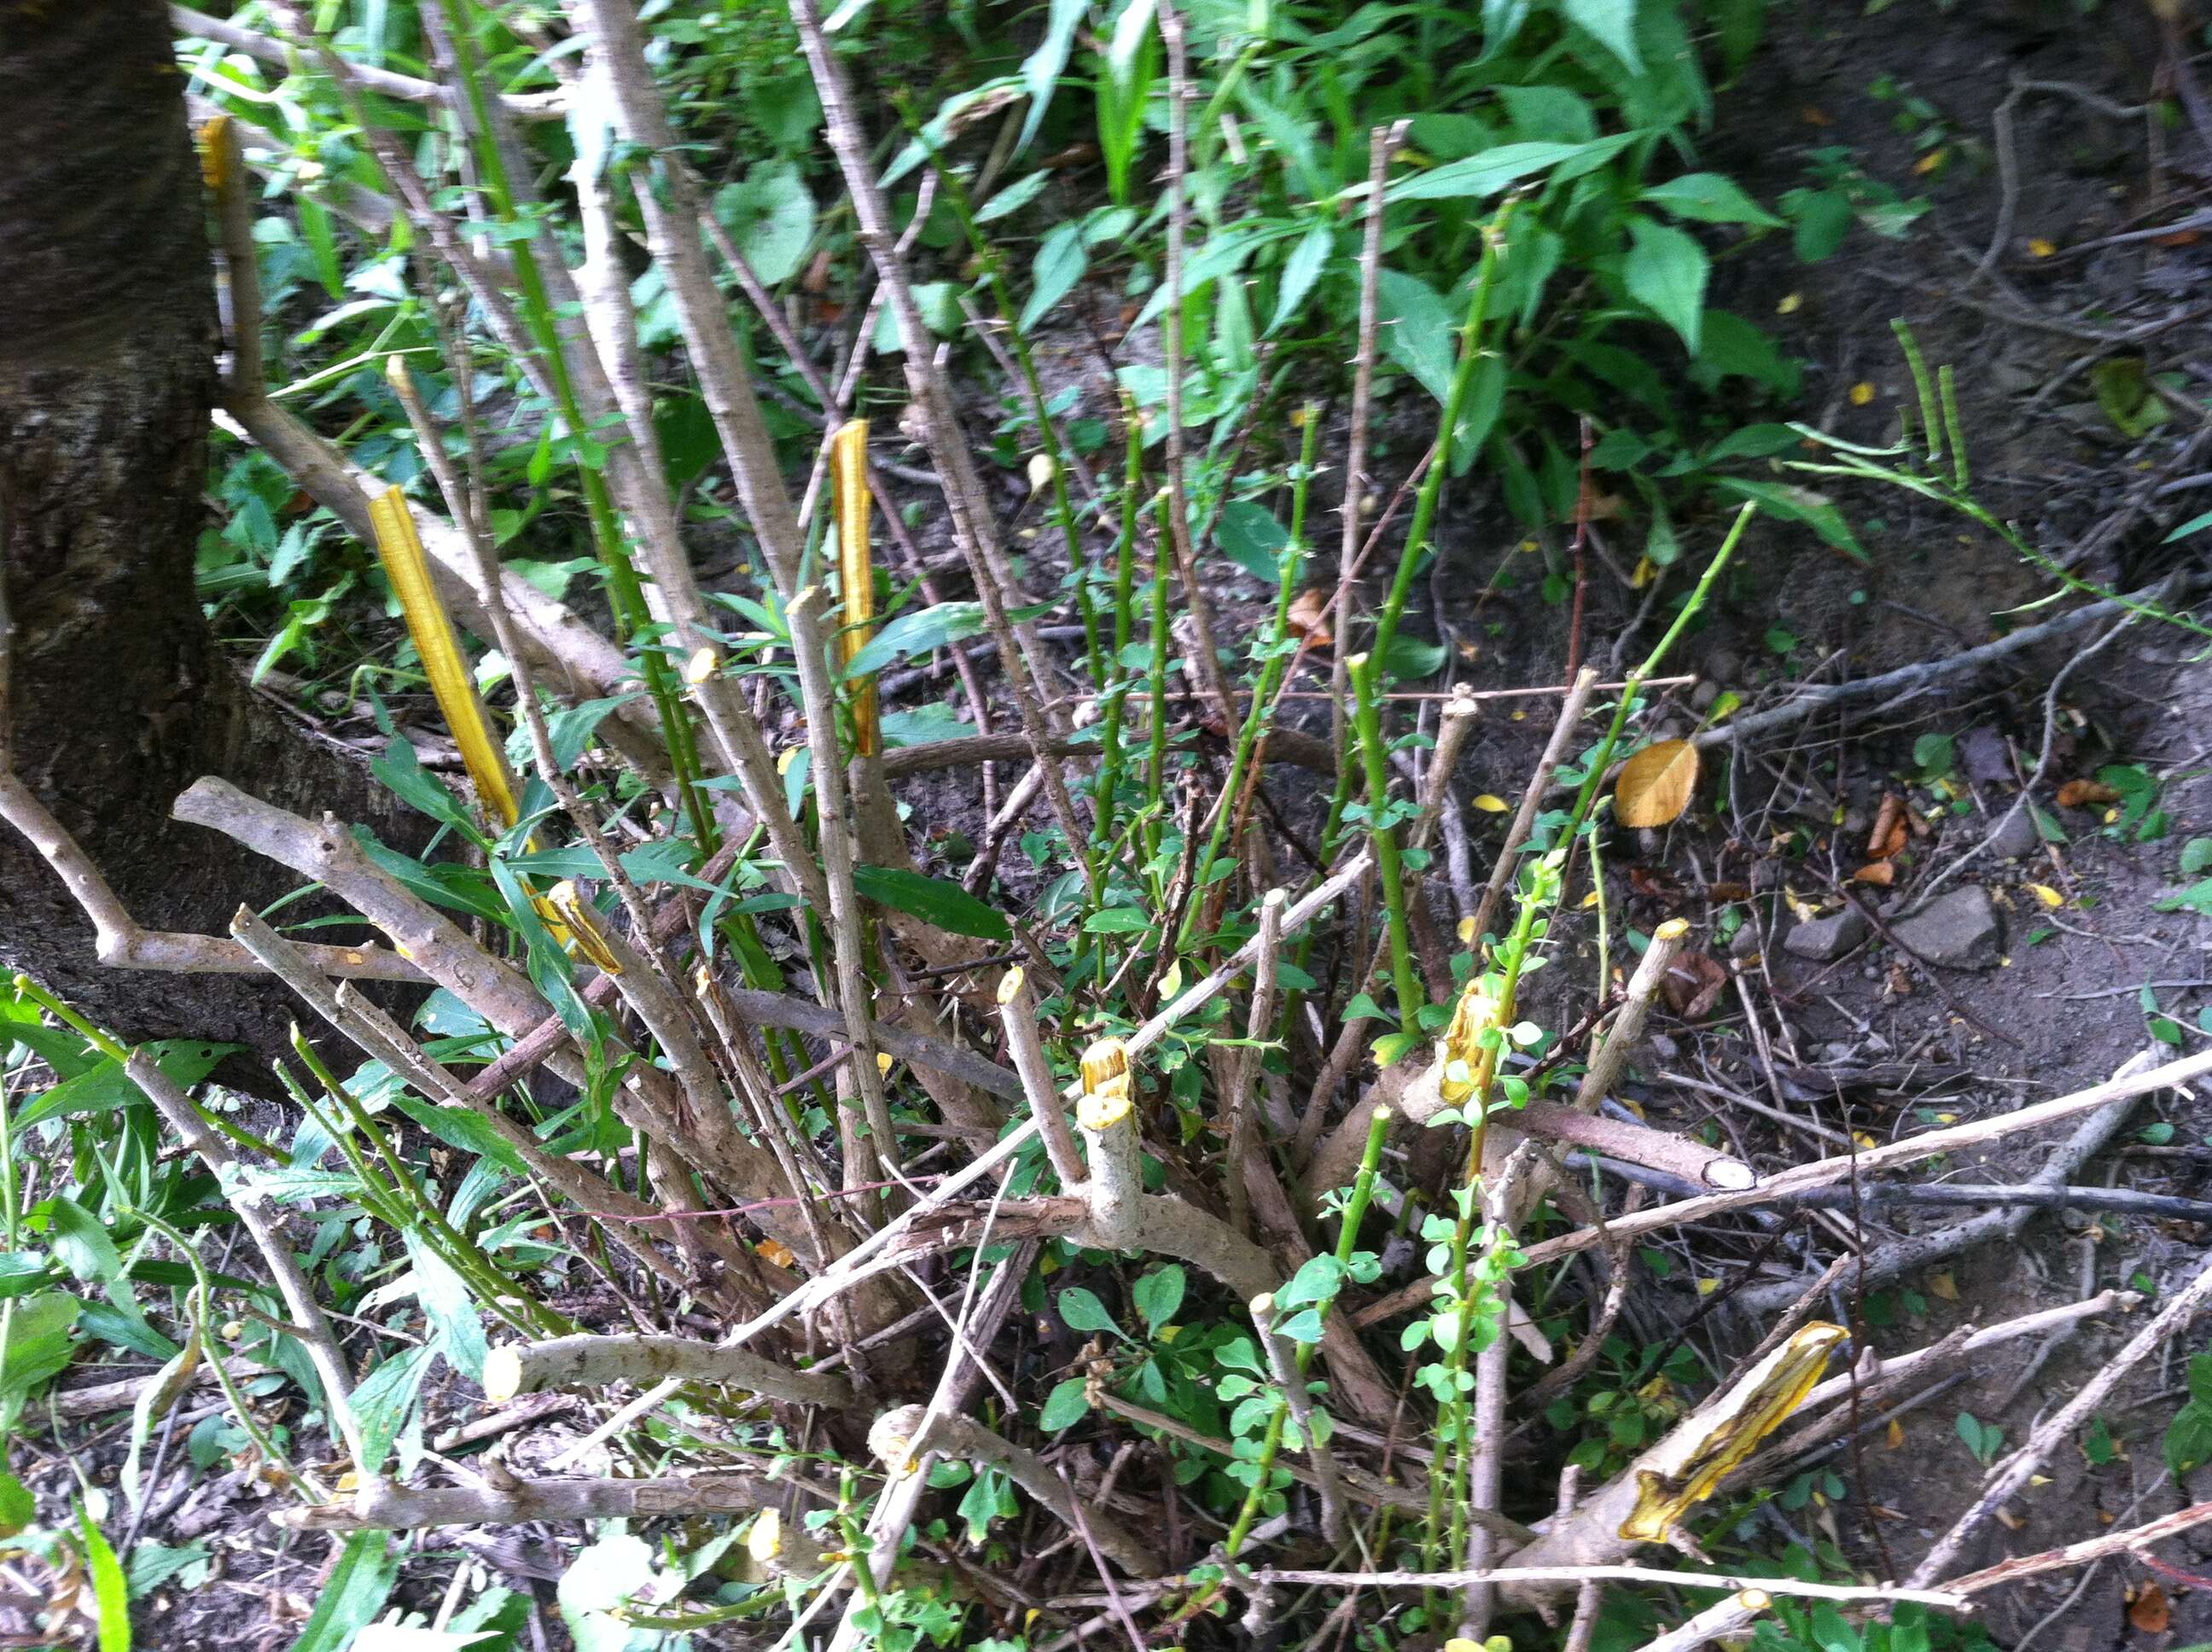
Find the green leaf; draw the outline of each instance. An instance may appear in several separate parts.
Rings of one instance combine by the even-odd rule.
[[[410,1230],[404,1236],[414,1273],[416,1297],[431,1323],[440,1333],[435,1345],[451,1364],[471,1381],[481,1384],[489,1349],[482,1319],[466,1283],[451,1264],[424,1244],[417,1234]]]
[[[1051,1390],[1039,1412],[1038,1425],[1043,1431],[1055,1433],[1063,1430],[1085,1417],[1091,1408],[1087,1394],[1087,1381],[1080,1377],[1062,1381]]]
[[[1334,1254],[1324,1253],[1311,1257],[1285,1285],[1273,1293],[1278,1309],[1326,1303],[1332,1300],[1341,1287],[1346,1268]]]
[[[854,867],[854,884],[862,897],[919,919],[948,932],[988,940],[1010,940],[1013,932],[1004,916],[953,883],[907,869],[862,865]]]
[[[1280,554],[1289,543],[1289,532],[1268,509],[1255,501],[1233,501],[1223,509],[1216,531],[1216,540],[1223,553],[1256,579],[1272,587],[1280,581]]]
[[[1443,668],[1449,653],[1444,645],[1426,643],[1414,638],[1401,635],[1393,638],[1382,661],[1384,671],[1400,682],[1414,682],[1429,677]]]
[[[1051,180],[1052,173],[1042,170],[1032,173],[996,191],[975,213],[977,224],[992,222],[1017,212],[1040,194]]]
[[[27,1102],[15,1120],[17,1130],[52,1119],[100,1114],[147,1104],[147,1099],[125,1074],[122,1063],[103,1057],[94,1065]],[[242,1047],[186,1040],[164,1041],[143,1047],[166,1076],[187,1090],[199,1084],[226,1056]]]
[[[79,1297],[64,1291],[47,1291],[21,1299],[15,1304],[5,1348],[0,1351],[0,1421],[12,1417],[21,1402],[68,1365],[74,1351],[70,1333],[84,1307]]]
[[[1014,151],[1018,154],[1030,143],[1048,110],[1059,80],[1066,68],[1077,29],[1088,10],[1088,0],[1052,0],[1044,33],[1039,46],[1021,65],[1021,78],[1029,96],[1029,106]]]
[[[453,827],[472,841],[483,841],[483,834],[473,818],[443,781],[421,766],[418,756],[409,741],[394,736],[382,755],[370,762],[371,772],[405,803],[435,820]]]
[[[1764,228],[1782,228],[1784,221],[1760,206],[1732,180],[1718,173],[1699,173],[1683,175],[1644,191],[1641,198],[1680,218],[1713,223],[1745,223]]]
[[[131,1652],[132,1639],[128,1608],[129,1596],[127,1580],[109,1542],[82,1500],[76,1505],[82,1546],[94,1593],[98,1652]]]
[[[937,603],[899,616],[887,623],[854,656],[843,672],[846,681],[856,680],[878,672],[903,659],[931,651],[979,635],[988,628],[984,605],[976,600]]]
[[[1560,178],[1576,177],[1605,164],[1644,134],[1635,131],[1616,134],[1581,143],[1534,142],[1504,144],[1399,180],[1389,186],[1385,197],[1392,203],[1415,199],[1486,198],[1535,173],[1553,169]]]
[[[1826,495],[1793,484],[1724,477],[1717,483],[1722,490],[1740,499],[1754,501],[1772,514],[1808,525],[1825,542],[1864,563],[1871,561],[1838,508]]]
[[[2170,543],[2212,527],[2212,511],[2207,511],[2185,521],[2170,532],[2161,543]]]
[[[0,1467],[0,1540],[14,1537],[27,1529],[37,1517],[34,1495],[12,1473]]]
[[[1145,912],[1134,907],[1108,907],[1091,915],[1084,925],[1084,932],[1095,934],[1137,933],[1150,928],[1152,920]]]
[[[2184,877],[2197,877],[2212,869],[2212,837],[2199,836],[2192,838],[2185,842],[2180,852],[2179,870]]]
[[[1628,222],[1632,245],[1622,270],[1629,295],[1648,307],[1678,333],[1692,357],[1698,350],[1710,261],[1703,246],[1690,234],[1637,214]]]
[[[1172,1321],[1185,1296],[1187,1281],[1183,1267],[1170,1263],[1139,1280],[1133,1291],[1134,1304],[1148,1331],[1154,1332]]]
[[[1644,70],[1637,43],[1637,0],[1563,0],[1562,11],[1568,21],[1590,33],[1620,60],[1632,76],[1641,76]]]
[[[121,1256],[102,1223],[74,1200],[58,1197],[46,1202],[49,1235],[54,1256],[80,1282],[105,1284],[120,1278],[122,1271]]]
[[[714,211],[763,284],[773,288],[798,272],[814,233],[815,206],[798,165],[789,161],[767,161],[753,165],[743,180],[723,186],[714,197]]]
[[[1440,404],[1448,400],[1456,358],[1456,322],[1441,298],[1425,282],[1398,271],[1385,270],[1378,275],[1378,311],[1385,353],[1423,386]]]
[[[1097,1295],[1087,1288],[1068,1287],[1060,1292],[1057,1300],[1058,1315],[1068,1328],[1085,1333],[1109,1332],[1125,1340],[1128,1339]]]
[[[625,1652],[633,1643],[633,1630],[613,1613],[655,1582],[654,1548],[641,1538],[626,1534],[604,1537],[580,1552],[562,1577],[556,1590],[559,1609],[578,1652]]]
[[[1286,259],[1279,282],[1276,306],[1265,333],[1271,337],[1282,328],[1297,313],[1321,275],[1335,242],[1335,226],[1322,221],[1311,226]]]
[[[362,1431],[363,1461],[358,1466],[361,1473],[380,1473],[394,1441],[404,1431],[429,1368],[431,1350],[427,1347],[409,1348],[376,1365],[355,1390],[352,1405]]]
[[[1032,329],[1073,290],[1087,270],[1088,259],[1080,224],[1063,222],[1047,234],[1041,244],[1033,264],[1031,292],[1021,313],[1019,325],[1025,331]]]
[[[634,693],[588,700],[550,712],[546,718],[547,731],[556,764],[562,773],[572,772],[591,745],[598,728],[608,715],[640,695]]]
[[[2164,1454],[2168,1466],[2179,1477],[2212,1459],[2212,1409],[2193,1400],[2181,1408],[2170,1424],[2164,1438]]]
[[[2197,882],[2187,889],[2163,897],[2154,902],[2154,909],[2162,912],[2187,910],[2201,915],[2212,916],[2212,878]]]
[[[344,1652],[357,1635],[381,1613],[399,1573],[399,1558],[390,1553],[390,1534],[380,1530],[356,1532],[347,1538],[330,1576],[319,1591],[314,1610],[289,1652]]]
[[[917,283],[912,292],[924,326],[937,337],[950,337],[959,329],[963,319],[960,307],[961,286],[950,281]],[[905,343],[898,313],[887,304],[881,312],[871,343],[878,354],[897,354],[904,352]]]

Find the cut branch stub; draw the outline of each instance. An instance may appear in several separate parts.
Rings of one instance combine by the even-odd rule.
[[[670,1378],[725,1384],[789,1403],[846,1408],[855,1403],[852,1389],[843,1379],[827,1373],[797,1371],[749,1350],[673,1336],[636,1334],[595,1335],[581,1334],[492,1349],[486,1359],[483,1382],[487,1400],[496,1405],[549,1388],[603,1386],[622,1382],[643,1386]]]

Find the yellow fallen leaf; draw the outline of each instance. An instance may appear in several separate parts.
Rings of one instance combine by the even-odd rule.
[[[1476,938],[1474,917],[1470,915],[1460,920],[1455,927],[1456,937],[1462,944],[1472,944]]]
[[[757,1253],[773,1266],[781,1268],[788,1268],[795,1260],[795,1254],[791,1248],[775,1239],[763,1239],[756,1247]]]
[[[1614,794],[1616,817],[1622,825],[1633,828],[1656,828],[1673,823],[1686,811],[1698,777],[1699,759],[1696,746],[1687,740],[1659,741],[1633,755],[1624,766]]]
[[[1924,176],[1930,175],[1942,167],[1946,157],[1946,149],[1940,148],[1931,151],[1915,163],[1913,170],[1917,175]]]
[[[2064,898],[2059,892],[2051,886],[2040,884],[2031,884],[2027,886],[2046,908],[2056,908],[2063,905]]]
[[[1886,1443],[1888,1449],[1895,1450],[1902,1448],[1905,1440],[1905,1434],[1900,1421],[1893,1418],[1888,1424],[1886,1432]]]
[[[1878,393],[1875,386],[1869,381],[1861,381],[1851,386],[1848,398],[1853,405],[1863,407],[1874,402]]]
[[[1959,1301],[1959,1291],[1954,1277],[1948,1270],[1943,1270],[1930,1275],[1927,1282],[1929,1293],[1947,1302]]]
[[[1647,588],[1659,574],[1659,566],[1648,555],[1641,557],[1632,574],[1631,583],[1632,588],[1640,590]]]
[[[2028,241],[2028,249],[2033,256],[2039,259],[2048,258],[2056,255],[2057,249],[2054,242],[2046,238],[2036,237]]]
[[[1494,794],[1486,793],[1478,796],[1473,799],[1473,807],[1486,813],[1500,813],[1509,811],[1511,806],[1503,799]]]
[[[1163,1001],[1170,1000],[1179,993],[1182,981],[1182,962],[1178,959],[1170,963],[1160,978],[1159,986],[1159,997]]]
[[[1783,315],[1794,314],[1802,307],[1804,301],[1802,294],[1794,292],[1784,296],[1776,306],[1776,313]]]
[[[1587,909],[1600,905],[1601,899],[1601,892],[1594,889],[1585,895],[1580,903],[1581,909]]]
[[[1717,1277],[1707,1276],[1698,1278],[1696,1285],[1697,1292],[1700,1297],[1711,1295],[1719,1287],[1721,1281]]]

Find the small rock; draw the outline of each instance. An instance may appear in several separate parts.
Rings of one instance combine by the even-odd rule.
[[[1741,926],[1731,938],[1729,945],[1730,955],[1739,959],[1747,959],[1754,956],[1761,950],[1761,938],[1759,931],[1753,924],[1746,923]]]
[[[1968,778],[1978,784],[1993,784],[2012,780],[2013,773],[2009,747],[2001,733],[1989,725],[1978,725],[1968,730],[1959,743],[1960,764]]]
[[[1692,690],[1690,698],[1692,708],[1702,714],[1710,709],[1721,694],[1721,684],[1708,678],[1698,683]]]
[[[1680,1047],[1676,1040],[1664,1034],[1650,1034],[1645,1040],[1646,1053],[1655,1060],[1663,1064],[1671,1064],[1680,1057]]]
[[[1991,841],[1990,853],[2002,859],[2019,859],[2032,854],[2039,846],[2040,835],[2029,809],[2023,807],[2002,819]]]
[[[2000,961],[2002,938],[2002,920],[1986,889],[1969,884],[1943,895],[1919,914],[1894,926],[1898,943],[1929,963],[1948,968],[1984,970],[1996,968]]]
[[[1855,1062],[1858,1054],[1858,1046],[1851,1042],[1836,1041],[1825,1043],[1820,1048],[1820,1058],[1824,1063],[1833,1066],[1850,1066]]]
[[[1868,920],[1854,908],[1832,914],[1801,922],[1791,930],[1783,945],[1791,955],[1820,963],[1834,962],[1861,944],[1869,930]]]
[[[1727,649],[1716,649],[1706,655],[1702,665],[1702,672],[1710,679],[1721,683],[1733,682],[1741,670],[1741,661],[1737,654]]]

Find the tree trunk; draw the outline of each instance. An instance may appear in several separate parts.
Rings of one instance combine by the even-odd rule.
[[[0,104],[12,125],[11,161],[0,170],[0,568],[14,621],[12,698],[16,768],[147,927],[222,934],[239,902],[264,906],[295,886],[290,875],[210,833],[169,820],[171,799],[198,776],[212,773],[285,806],[371,823],[394,835],[395,808],[348,752],[323,742],[250,689],[211,641],[194,588],[195,551],[206,528],[207,441],[218,341],[201,186],[164,6],[156,0],[0,0]],[[0,825],[0,962],[31,975],[127,1038],[195,1037],[279,1051],[295,1009],[267,978],[113,972],[94,962],[90,924],[30,846]]]

